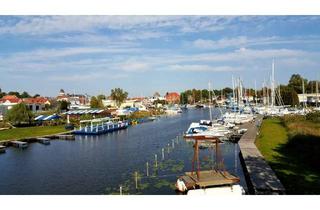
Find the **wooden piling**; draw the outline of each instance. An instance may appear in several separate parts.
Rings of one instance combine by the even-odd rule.
[[[174,138],[172,141],[172,147],[174,150]]]
[[[147,161],[146,166],[146,174],[148,178],[149,175],[149,163]]]
[[[156,169],[158,165],[157,162],[157,154],[155,154],[155,165]]]
[[[122,186],[120,184],[120,195],[122,195]]]
[[[135,172],[135,188],[138,189],[138,172]]]
[[[162,159],[163,161],[165,157],[164,156],[164,148],[162,148]]]

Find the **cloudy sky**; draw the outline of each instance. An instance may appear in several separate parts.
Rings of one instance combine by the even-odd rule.
[[[309,79],[320,78],[320,16],[17,16],[0,16],[0,87],[5,91],[15,90],[20,91],[25,90],[32,94],[39,94],[49,96],[56,96],[61,87],[70,93],[109,94],[111,88],[120,87],[128,91],[130,96],[150,95],[157,91],[163,94],[168,91],[180,91],[191,88],[206,88],[209,80],[216,89],[227,86],[231,86],[231,76],[243,78],[245,87],[254,87],[254,80],[259,88],[263,81],[269,78],[272,60],[274,57],[276,68],[276,80],[280,83],[286,83],[292,73],[298,73]]]

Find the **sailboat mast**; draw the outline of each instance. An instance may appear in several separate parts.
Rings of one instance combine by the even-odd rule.
[[[304,80],[303,78],[302,81],[302,85],[303,95],[303,99],[304,109],[306,106],[305,93]]]
[[[232,84],[233,94],[233,98],[232,101],[234,105],[235,102],[235,92],[234,79],[233,74],[232,76]]]
[[[318,80],[316,80],[316,107],[318,107],[319,96],[318,95]]]
[[[274,64],[274,60],[273,58],[272,64],[272,68],[271,83],[271,102],[272,108],[275,104],[275,86],[274,82],[275,84],[274,77],[275,66]]]
[[[209,81],[208,85],[209,93],[209,101],[210,99],[209,104],[209,108],[210,120],[212,123],[212,113],[211,106],[212,102],[211,91],[211,85]]]
[[[256,79],[255,81],[255,104],[257,107],[257,92],[256,83]]]

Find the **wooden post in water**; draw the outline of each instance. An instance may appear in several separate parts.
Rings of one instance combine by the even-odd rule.
[[[167,151],[169,154],[170,150],[170,144],[168,144],[167,147]]]
[[[162,148],[162,160],[164,160],[164,148]]]
[[[172,147],[174,150],[174,138],[172,141]]]
[[[158,164],[157,163],[157,154],[155,154],[155,165],[156,169]]]
[[[138,188],[138,172],[135,172],[135,186],[137,190]]]
[[[146,174],[148,178],[149,175],[149,163],[147,161],[146,166]]]
[[[122,195],[122,186],[120,184],[120,195]]]

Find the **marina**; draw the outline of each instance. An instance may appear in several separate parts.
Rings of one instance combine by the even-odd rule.
[[[155,121],[101,135],[75,135],[75,141],[51,141],[50,146],[44,147],[39,144],[30,144],[28,149],[19,151],[9,147],[6,154],[0,157],[0,164],[4,169],[0,175],[1,180],[6,179],[6,182],[0,182],[0,194],[106,194],[119,193],[119,186],[123,186],[123,193],[136,194],[177,194],[174,189],[175,182],[179,176],[185,172],[192,171],[191,163],[193,151],[193,145],[185,141],[182,136],[191,121],[203,119],[208,115],[208,109],[185,110],[181,115],[161,118]],[[239,149],[236,144],[226,142],[220,146],[226,169],[240,177],[241,186],[246,186],[245,180],[238,155]],[[204,149],[198,158],[202,159],[201,169],[206,170],[212,168],[212,150]],[[57,180],[49,174],[64,174]],[[136,190],[134,175],[137,170],[137,183],[138,187]],[[219,110],[213,110],[214,116],[219,115]],[[29,181],[16,182],[23,177]],[[146,165],[148,161],[149,177],[146,172]],[[19,168],[22,173],[12,173]],[[30,171],[37,171],[38,176]],[[155,169],[155,159],[158,163]],[[169,129],[174,125],[176,129]]]

